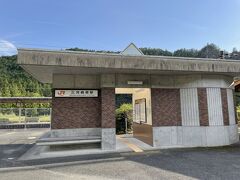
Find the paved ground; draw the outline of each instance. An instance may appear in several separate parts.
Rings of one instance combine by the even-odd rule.
[[[240,175],[240,146],[236,147],[224,148],[204,149],[178,150],[169,150],[150,152],[146,152],[138,154],[134,153],[128,154],[119,154],[99,157],[85,157],[85,159],[78,157],[73,160],[77,161],[73,163],[63,163],[66,159],[62,159],[62,164],[50,166],[45,165],[28,170],[23,170],[4,172],[0,172],[0,179],[2,180],[9,179],[7,180],[16,179],[27,180],[38,179],[45,180],[56,179],[60,180],[65,179],[138,179],[229,179],[239,179]],[[49,158],[48,163],[52,162]]]
[[[35,142],[36,138],[40,137],[44,132],[48,131],[48,129],[26,129],[28,130],[22,129],[14,129],[12,130],[0,130],[0,168],[2,167],[13,166],[17,165],[16,159],[18,158],[34,145],[32,144]]]
[[[55,179],[59,180],[66,179],[141,179],[229,179],[240,179],[240,144],[235,144],[237,145],[218,148],[205,148],[183,149],[162,150],[154,151],[145,151],[141,153],[119,153],[104,155],[93,155],[69,157],[58,158],[16,162],[22,165],[31,165],[31,168],[3,171],[0,168],[0,180],[13,180],[17,179],[26,180],[45,180]],[[4,136],[0,132],[0,139],[1,145]],[[5,148],[5,155],[14,155],[14,153],[7,153]],[[32,142],[22,137],[23,142]],[[5,136],[10,136],[11,134]]]

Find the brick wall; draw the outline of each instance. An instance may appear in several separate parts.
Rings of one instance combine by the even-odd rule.
[[[115,88],[103,88],[101,91],[101,101],[102,115],[101,113],[102,128],[115,128],[116,123],[115,118]]]
[[[53,97],[52,102],[52,129],[77,128],[96,128],[100,127],[105,128],[115,128],[115,88],[103,88],[99,93],[99,97],[95,98],[57,98]],[[151,91],[152,113],[152,123],[153,127],[164,126],[181,126],[181,116],[180,97],[180,93],[179,89],[162,89],[152,88]],[[209,126],[208,116],[207,95],[206,88],[198,88],[199,117],[200,121],[200,126]],[[222,105],[224,125],[229,125],[228,109],[227,98],[227,94],[226,89],[221,89]]]
[[[101,99],[100,97],[96,98],[54,98],[53,96],[52,103],[52,121],[51,125],[52,129],[76,128],[94,128],[101,127]]]
[[[229,125],[229,118],[228,109],[227,94],[227,90],[222,88],[221,87],[221,92],[222,106],[223,117],[224,125],[227,125],[225,126]]]
[[[52,102],[52,123],[51,125],[52,129],[56,129],[79,128],[97,128],[101,127],[106,128],[115,128],[115,88],[104,88],[100,91],[99,89],[99,97],[89,98],[57,98],[53,97]]]
[[[180,98],[180,93],[179,89],[158,89],[152,88],[154,89],[151,89],[152,112],[152,123],[153,127],[164,126],[181,126],[181,117]]]
[[[153,88],[152,90],[151,88],[152,113],[152,117],[153,121],[152,123],[154,127],[163,126],[181,126],[181,115],[180,100],[180,96],[179,89],[158,89]],[[199,114],[200,126],[209,126],[208,108],[207,99],[207,95],[206,88],[198,88],[198,100]],[[227,90],[222,88],[221,90],[222,106],[224,125],[229,125],[228,103],[227,102]]]
[[[200,126],[209,126],[208,111],[207,96],[206,88],[199,88],[197,89],[198,91],[198,100],[199,114]]]

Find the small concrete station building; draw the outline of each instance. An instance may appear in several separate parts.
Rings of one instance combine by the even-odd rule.
[[[49,138],[70,138],[81,141],[90,140],[101,143],[102,150],[114,150],[116,146],[115,94],[132,93],[133,105],[133,136],[138,139],[154,147],[164,148],[181,147],[203,147],[228,145],[239,141],[237,121],[234,102],[234,88],[232,84],[234,78],[240,76],[240,62],[232,60],[153,56],[144,55],[132,42],[128,47],[119,54],[109,53],[81,52],[60,50],[18,49],[18,64],[41,83],[52,83],[53,92],[52,103],[52,109],[51,132]]]

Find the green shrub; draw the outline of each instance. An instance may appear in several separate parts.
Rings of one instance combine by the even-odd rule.
[[[0,124],[9,123],[9,119],[7,118],[0,118]]]
[[[125,125],[125,118],[127,118],[127,122],[128,132],[131,132],[132,130],[132,120],[133,122],[132,115],[132,111],[133,109],[132,104],[130,104],[124,103],[126,104],[122,104],[119,108],[116,109],[116,133],[119,134],[125,133],[126,128]]]
[[[237,110],[237,115],[238,125],[240,125],[240,106],[239,104],[236,108],[237,109],[236,112]]]
[[[25,122],[38,122],[39,121],[39,117],[25,117]]]

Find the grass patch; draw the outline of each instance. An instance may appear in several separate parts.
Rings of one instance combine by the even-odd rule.
[[[1,122],[4,123],[25,123],[25,116],[22,116],[20,117],[14,114],[0,114],[0,124]],[[42,116],[37,116],[39,120],[37,121],[40,122],[50,122],[51,117],[49,116],[51,115],[44,115]],[[28,117],[28,119],[31,118],[31,117]],[[32,117],[34,118],[35,118],[37,117]]]

